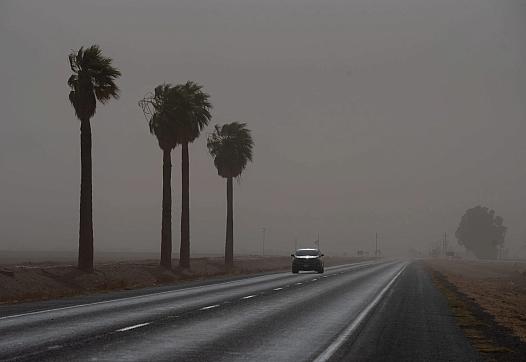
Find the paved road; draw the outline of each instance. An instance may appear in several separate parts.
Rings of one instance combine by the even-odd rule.
[[[98,360],[117,361],[121,360],[238,361],[415,360],[477,360],[478,356],[455,325],[444,300],[432,286],[424,271],[418,264],[396,261],[380,262],[367,262],[327,268],[325,274],[305,273],[300,274],[278,273],[156,292],[149,290],[137,295],[121,295],[116,299],[60,301],[55,309],[50,308],[54,302],[0,308],[0,360],[30,360],[47,361]]]

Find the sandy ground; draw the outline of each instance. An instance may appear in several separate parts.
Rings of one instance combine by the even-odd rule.
[[[73,265],[63,262],[47,262],[14,264],[8,263],[0,266],[0,303],[15,303],[25,301],[52,299],[91,293],[117,290],[130,289],[175,283],[182,281],[203,279],[215,276],[226,275],[237,275],[257,273],[269,271],[288,270],[290,266],[290,257],[273,257],[244,256],[236,258],[233,270],[225,271],[222,257],[209,257],[193,258],[191,262],[191,271],[167,270],[160,267],[158,260],[141,260],[105,262],[96,264],[94,273],[84,273],[76,269]],[[348,263],[364,259],[332,257],[325,257],[326,266]],[[177,265],[178,261],[174,259],[173,266]]]
[[[440,273],[462,293],[466,295],[482,308],[494,317],[496,322],[508,328],[525,343],[526,341],[526,262],[468,261],[438,260],[427,260],[427,264]]]

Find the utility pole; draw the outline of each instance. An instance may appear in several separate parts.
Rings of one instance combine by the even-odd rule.
[[[378,257],[378,234],[376,231],[375,236],[375,257]]]
[[[443,249],[443,254],[445,258],[447,255],[447,234],[448,233],[444,232]]]
[[[266,255],[265,254],[265,245],[266,231],[266,227],[262,227],[264,228],[261,228],[262,232],[262,256]]]
[[[294,243],[294,251],[296,251],[298,249],[297,244],[298,241],[297,238],[295,238]]]

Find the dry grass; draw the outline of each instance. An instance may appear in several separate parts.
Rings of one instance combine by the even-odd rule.
[[[473,346],[488,360],[497,360],[494,355],[499,354],[513,352],[509,349],[498,345],[496,342],[486,335],[485,330],[492,327],[478,317],[469,304],[445,278],[441,273],[434,271],[431,274],[435,285],[447,299],[449,307],[456,318],[457,324],[462,330]]]
[[[487,360],[520,360],[525,355],[526,347],[526,326],[525,322],[526,306],[526,264],[522,263],[433,260],[428,260],[427,264],[431,269],[431,274],[435,284],[447,298],[450,308],[456,317],[457,322],[473,345]]]
[[[526,342],[526,263],[512,262],[485,262],[434,260],[427,262],[431,267],[445,276],[456,288],[474,301],[493,316],[497,322],[511,329],[522,341]]]

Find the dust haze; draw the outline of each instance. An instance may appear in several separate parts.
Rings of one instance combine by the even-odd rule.
[[[73,251],[77,249],[80,169],[79,123],[67,98],[68,52],[97,43],[121,71],[121,98],[98,109],[93,121],[93,189],[95,250],[157,253],[159,246],[161,206],[161,153],[136,102],[162,82],[181,83],[191,79],[203,85],[214,107],[211,124],[190,148],[190,209],[192,253],[221,253],[224,248],[226,187],[206,150],[206,138],[215,124],[235,121],[246,122],[254,132],[254,159],[235,186],[235,251],[244,254],[261,252],[262,228],[266,228],[266,252],[287,255],[297,239],[299,246],[312,246],[319,232],[321,248],[328,254],[355,253],[357,249],[373,250],[375,231],[380,234],[380,247],[385,255],[404,255],[411,248],[425,252],[447,232],[451,240],[465,210],[480,204],[496,210],[508,228],[505,246],[516,255],[526,255],[526,164],[526,41],[526,3],[522,1],[466,0],[302,1],[192,0],[184,1],[1,1],[0,5],[0,101],[2,112],[0,139],[0,250]],[[173,206],[174,252],[179,245],[181,147],[173,151]]]

